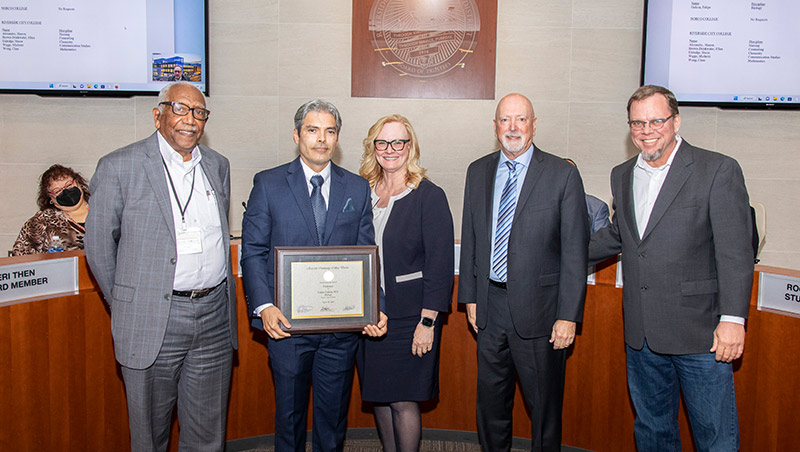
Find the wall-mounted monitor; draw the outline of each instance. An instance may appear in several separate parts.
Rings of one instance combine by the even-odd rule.
[[[740,108],[800,108],[800,0],[646,0],[641,81],[645,84],[662,85],[672,90],[682,105],[701,105]]]
[[[156,94],[166,83],[178,79],[194,82],[201,91],[208,92],[208,0],[0,0],[0,93],[30,93],[44,95],[70,95],[123,96]]]

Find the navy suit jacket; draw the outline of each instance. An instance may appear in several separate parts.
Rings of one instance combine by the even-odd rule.
[[[452,288],[454,277],[454,242],[453,221],[444,191],[424,178],[412,192],[395,202],[384,231],[381,251],[383,258],[386,302],[384,312],[391,318],[419,316],[423,308],[447,313],[452,299]]]
[[[586,193],[586,202],[590,225],[590,234],[594,233],[606,226],[610,224],[609,217],[609,211],[608,206],[605,202],[594,196]]]
[[[274,302],[274,246],[317,246],[317,233],[309,193],[299,157],[291,162],[256,174],[242,225],[242,249],[241,264],[249,315],[253,317],[251,324],[263,330],[261,319],[253,314],[256,307]],[[328,209],[322,246],[375,245],[369,184],[366,180],[337,166],[330,161],[331,169]]]

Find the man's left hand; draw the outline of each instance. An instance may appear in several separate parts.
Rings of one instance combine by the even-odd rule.
[[[388,318],[384,312],[380,312],[378,325],[370,324],[364,327],[362,333],[371,337],[379,337],[385,335],[387,331]]]
[[[709,352],[715,352],[717,361],[729,363],[738,358],[742,355],[744,349],[745,337],[745,330],[744,325],[732,322],[721,321],[714,331],[713,344]]]
[[[549,342],[553,344],[554,350],[564,349],[570,346],[574,340],[576,329],[576,322],[564,320],[557,320],[554,324]]]

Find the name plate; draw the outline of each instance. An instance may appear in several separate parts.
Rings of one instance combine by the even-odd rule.
[[[759,272],[758,310],[768,311],[800,317],[800,278],[774,274],[763,272]]]
[[[50,297],[62,294],[73,294],[78,293],[78,257],[63,258],[0,266],[0,305],[12,304],[15,302],[32,298],[41,298]]]

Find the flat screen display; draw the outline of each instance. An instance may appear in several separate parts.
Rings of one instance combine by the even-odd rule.
[[[156,94],[166,83],[178,79],[195,83],[201,91],[208,92],[207,23],[207,0],[0,0],[0,92],[64,95],[117,95]]]
[[[668,87],[683,105],[701,105],[748,108],[800,108],[800,0],[646,0],[642,72],[642,84],[653,84]]]

